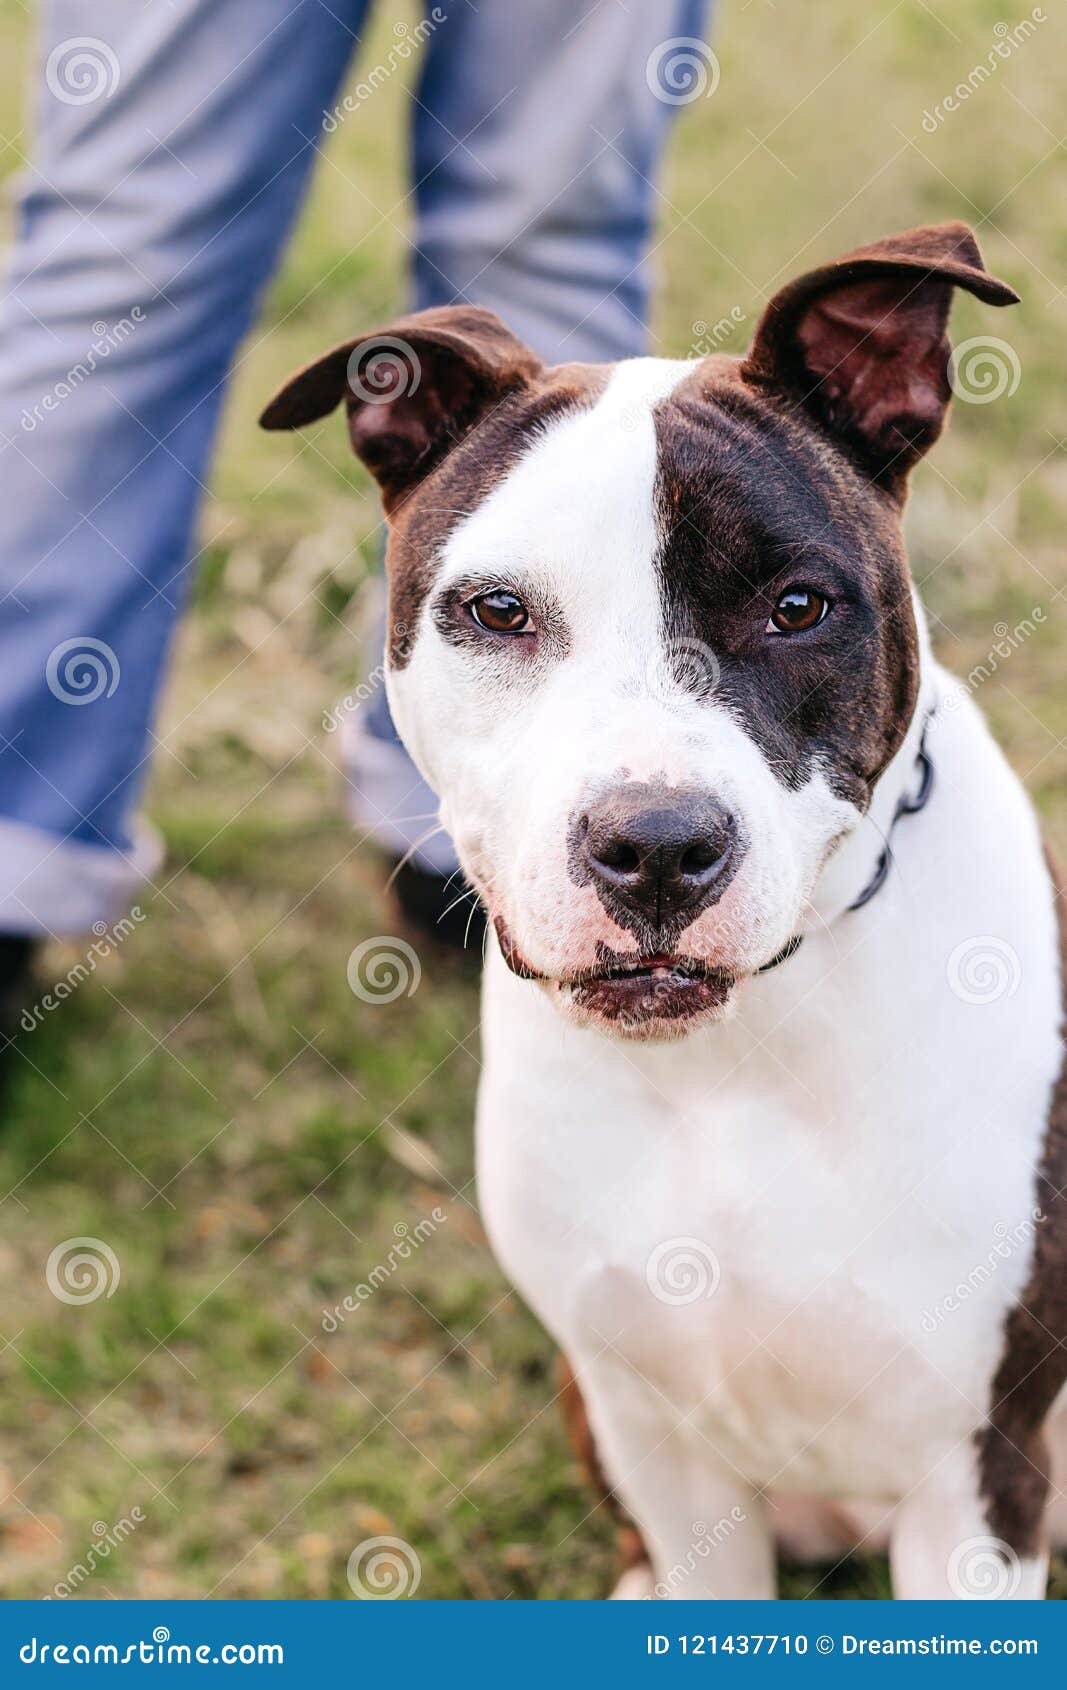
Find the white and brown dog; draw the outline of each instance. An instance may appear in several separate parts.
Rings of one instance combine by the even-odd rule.
[[[1067,1112],[1056,891],[1032,808],[967,695],[934,661],[901,541],[908,472],[941,431],[950,395],[947,319],[954,287],[1001,306],[1016,296],[986,271],[972,233],[956,223],[886,239],[793,281],[768,306],[747,356],[547,368],[488,311],[464,306],[424,312],[333,350],[288,382],[263,414],[267,428],[297,428],[346,401],[352,445],[384,489],[393,628],[388,692],[396,720],[491,917],[477,1142],[480,1199],[499,1260],[570,1359],[569,1399],[644,1547],[623,1588],[686,1596],[772,1596],[775,1524],[794,1520],[798,1499],[860,1499],[865,1522],[886,1521],[897,1595],[1044,1594],[1058,1441],[1067,1455],[1058,1400],[1067,1372]]]

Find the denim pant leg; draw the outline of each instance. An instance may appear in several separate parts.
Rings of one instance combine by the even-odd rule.
[[[366,0],[150,0],[48,0],[43,14],[36,157],[21,189],[17,237],[0,314],[0,446],[5,496],[0,501],[0,932],[74,933],[118,913],[153,862],[153,848],[130,824],[146,765],[150,724],[171,635],[184,598],[194,520],[230,364],[295,214],[316,148],[322,109],[334,101]]]
[[[441,0],[426,13],[435,26],[428,36],[413,114],[413,153],[417,214],[414,294],[420,309],[461,299],[491,307],[547,361],[610,361],[646,351],[649,280],[647,253],[654,224],[656,184],[669,127],[681,104],[663,68],[670,43],[695,47],[698,65],[707,0],[605,0],[588,7],[565,0],[520,4],[515,0]],[[388,848],[399,853],[426,832],[424,817],[437,809],[434,796],[418,778],[395,732],[381,688],[370,707],[345,725],[345,748],[354,818]],[[440,834],[413,853],[421,867],[447,874],[456,866],[451,842]]]

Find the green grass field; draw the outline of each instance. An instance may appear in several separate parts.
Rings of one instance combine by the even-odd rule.
[[[383,321],[401,305],[410,220],[403,175],[405,91],[397,75],[333,136],[294,244],[236,374],[202,536],[206,549],[166,695],[147,810],[167,841],[166,869],[141,901],[144,918],[92,977],[29,1036],[1,1138],[0,1594],[42,1597],[106,1537],[124,1539],[77,1588],[91,1596],[347,1597],[346,1561],[361,1539],[395,1534],[418,1550],[422,1597],[591,1597],[607,1590],[613,1563],[611,1527],[584,1490],[554,1406],[553,1347],[495,1269],[476,1214],[470,1122],[479,1061],[477,988],[456,966],[426,951],[416,994],[372,1008],[349,991],[345,962],[359,939],[397,930],[378,863],[348,827],[324,710],[357,680],[380,526],[376,502],[334,422],[301,439],[258,434],[255,413],[282,375],[332,341]],[[987,659],[1001,629],[1042,608],[1039,630],[986,681],[980,698],[1061,847],[1067,846],[1065,627],[1067,460],[1063,407],[1067,234],[1062,85],[1067,19],[1049,20],[931,133],[922,120],[999,40],[1000,0],[960,0],[944,14],[918,0],[796,7],[723,0],[716,43],[723,70],[718,92],[681,113],[661,204],[656,342],[681,355],[736,306],[739,351],[764,300],[791,274],[898,227],[957,216],[977,224],[988,262],[1020,290],[1022,307],[996,317],[968,299],[956,307],[955,335],[1007,339],[1022,370],[1017,390],[991,404],[958,404],[951,434],[917,476],[910,521],[912,552],[944,659],[964,672]],[[56,1244],[84,1234],[108,1242],[122,1269],[115,1295],[72,1307],[50,1294],[45,1265]],[[23,6],[0,0],[0,161],[15,172],[29,143],[20,88],[31,45]],[[886,1595],[886,1568],[877,1562],[788,1575],[791,1595]],[[329,1334],[321,1320],[423,1220],[433,1234]],[[85,953],[77,943],[48,951],[42,985],[60,979]],[[382,6],[363,63],[380,60],[400,10]]]

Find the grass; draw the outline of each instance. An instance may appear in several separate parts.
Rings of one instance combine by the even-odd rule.
[[[0,1142],[2,1310],[0,1329],[0,1589],[7,1597],[44,1595],[123,1519],[136,1527],[78,1588],[88,1596],[346,1597],[348,1554],[362,1538],[395,1534],[418,1549],[424,1597],[597,1596],[611,1578],[612,1532],[583,1489],[554,1408],[552,1346],[503,1281],[486,1248],[473,1193],[470,1118],[478,1067],[477,990],[452,964],[425,953],[420,989],[385,1007],[360,1004],[346,985],[346,958],[361,937],[395,930],[378,863],[342,818],[340,781],[320,715],[360,675],[370,579],[379,543],[377,502],[333,424],[299,440],[258,435],[252,419],[277,380],[328,343],[386,319],[401,304],[409,222],[401,158],[406,93],[398,74],[333,136],[290,254],[237,370],[203,529],[205,552],[167,691],[147,809],[167,842],[166,868],[141,901],[145,920],[31,1036]],[[955,333],[1007,338],[1021,362],[1019,390],[991,405],[957,405],[952,433],[918,475],[910,523],[913,556],[944,659],[964,672],[985,659],[1006,624],[1043,608],[1041,627],[984,685],[981,699],[1060,847],[1067,845],[1063,596],[1067,474],[1062,415],[1066,240],[1060,87],[1065,21],[1050,21],[931,135],[921,119],[994,45],[1000,0],[960,0],[943,21],[925,5],[830,1],[816,9],[729,5],[721,11],[719,92],[685,109],[672,150],[661,212],[656,340],[681,354],[734,306],[745,315],[737,349],[770,292],[795,271],[910,223],[961,216],[978,223],[987,258],[1024,296],[1019,310],[995,318],[969,300],[957,306]],[[84,1234],[107,1241],[121,1267],[115,1294],[79,1307],[59,1303],[46,1287],[45,1265],[56,1243]],[[0,0],[0,127],[12,171],[26,148],[18,68],[29,50],[22,6]],[[877,1562],[788,1575],[788,1594],[886,1595],[886,1568]],[[326,1333],[322,1319],[422,1221],[433,1230],[373,1295]],[[60,979],[85,951],[78,943],[49,951],[43,984]],[[383,5],[363,62],[381,58],[398,11]]]

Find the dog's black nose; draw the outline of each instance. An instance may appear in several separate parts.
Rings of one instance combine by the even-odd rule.
[[[630,915],[658,930],[668,925],[679,931],[724,892],[738,854],[738,828],[734,817],[716,797],[704,792],[634,784],[612,792],[578,818],[577,843],[581,858],[607,909],[631,927]]]

